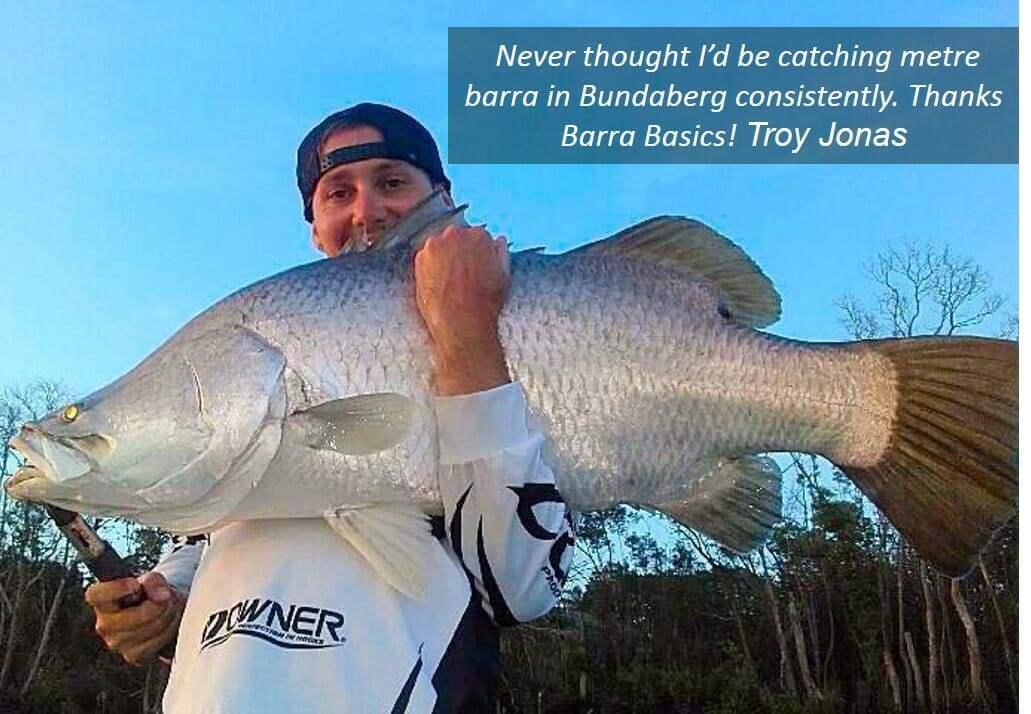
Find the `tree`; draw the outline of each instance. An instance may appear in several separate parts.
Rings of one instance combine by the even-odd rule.
[[[93,630],[93,618],[81,595],[86,579],[71,550],[39,504],[16,501],[0,491],[0,710],[10,701],[21,711],[96,711],[98,707],[121,711],[130,700],[144,698],[150,712],[156,704],[167,668],[160,664],[147,671],[131,668],[106,651]],[[0,390],[0,481],[9,478],[24,462],[8,442],[26,421],[34,420],[70,401],[68,390],[54,381],[40,380],[22,385],[8,386]],[[152,566],[168,535],[111,519],[94,525],[114,534],[105,537],[135,549],[134,564],[141,568]]]
[[[992,290],[990,278],[982,268],[968,259],[956,256],[949,246],[920,245],[909,243],[900,248],[889,248],[864,267],[867,277],[874,283],[876,292],[874,307],[866,307],[853,295],[846,295],[837,303],[844,314],[842,321],[847,332],[857,340],[880,336],[907,337],[918,335],[954,335],[979,327],[998,313],[1006,301],[1000,294]],[[1016,316],[1014,312],[1005,319],[1003,329],[1016,331]]]
[[[839,301],[843,325],[853,338],[862,339],[888,335],[895,337],[911,337],[922,334],[952,335],[982,327],[996,316],[1006,301],[1000,294],[992,290],[990,277],[969,259],[957,256],[949,246],[907,244],[900,249],[892,248],[878,255],[864,270],[876,287],[874,307],[865,306],[853,296],[847,295]],[[939,710],[941,697],[939,677],[940,643],[935,630],[935,612],[925,565],[920,563],[920,583],[924,596],[928,651],[928,693],[932,709]],[[959,585],[952,587],[952,600],[966,636],[970,672],[969,681],[974,699],[981,701],[981,660],[976,628]],[[997,333],[1004,336],[1015,336],[1017,331],[1017,314],[1013,311],[1004,317]],[[909,633],[903,630],[901,610],[902,594],[901,565],[904,547],[900,542],[898,554],[899,561],[898,598],[900,605],[900,644]],[[902,660],[907,667],[917,656],[910,646]],[[884,659],[891,670],[890,650],[885,642]]]
[[[20,649],[30,614],[25,611],[30,605],[25,600],[51,565],[51,561],[59,551],[62,568],[68,563],[68,548],[61,549],[61,543],[54,533],[45,529],[46,519],[38,505],[21,503],[13,504],[4,492],[2,511],[4,532],[11,540],[10,544],[13,557],[13,576],[6,572],[0,594],[7,623],[0,676],[0,690],[9,686],[16,653]],[[21,466],[21,457],[10,448],[9,441],[22,422],[35,419],[55,409],[68,400],[67,391],[56,382],[38,381],[22,387],[9,387],[0,394],[0,429],[4,429],[4,459],[0,467],[5,480],[13,465]],[[52,632],[52,620],[64,594],[64,579],[60,579],[45,610],[50,627],[44,626],[23,685],[26,689],[35,674]],[[7,530],[8,514],[14,515],[14,526]]]

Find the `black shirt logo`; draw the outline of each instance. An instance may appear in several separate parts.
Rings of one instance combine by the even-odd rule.
[[[214,612],[209,616],[201,638],[200,651],[218,646],[233,636],[240,635],[257,638],[281,648],[295,650],[325,649],[341,646],[346,640],[342,633],[344,617],[341,613],[323,608],[304,605],[290,604],[286,606],[273,599],[244,599],[227,609]]]

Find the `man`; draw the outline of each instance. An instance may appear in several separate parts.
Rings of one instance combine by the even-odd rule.
[[[319,519],[232,523],[211,534],[207,544],[197,539],[181,544],[152,571],[138,578],[91,585],[85,596],[97,613],[97,630],[109,647],[133,664],[149,660],[179,633],[165,704],[165,713],[281,711],[316,712],[493,711],[498,681],[498,627],[541,616],[554,605],[572,554],[571,517],[554,486],[554,476],[540,455],[544,436],[532,427],[521,386],[510,381],[497,323],[510,285],[504,239],[495,240],[483,229],[451,227],[428,239],[415,258],[416,302],[433,342],[441,461],[440,487],[445,507],[444,521],[433,525],[441,547],[433,549],[426,599],[414,600],[384,583],[361,556]],[[451,194],[434,139],[420,123],[401,111],[378,104],[359,104],[327,117],[304,138],[298,151],[298,185],[315,247],[331,258],[353,246],[373,246],[389,227],[436,188]],[[148,599],[136,608],[118,609],[118,599],[142,587]]]

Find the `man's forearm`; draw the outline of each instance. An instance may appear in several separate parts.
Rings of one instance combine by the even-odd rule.
[[[499,341],[496,337],[475,345],[457,345],[452,348],[438,344],[436,351],[436,391],[439,396],[454,396],[484,391],[509,383],[511,380],[503,349]]]
[[[484,392],[436,400],[441,465],[439,481],[445,514],[445,524],[452,546],[470,575],[479,583],[477,590],[497,625],[510,625],[540,617],[558,602],[573,555],[574,519],[556,488],[554,474],[542,455],[546,440],[529,413],[521,385],[513,383]]]

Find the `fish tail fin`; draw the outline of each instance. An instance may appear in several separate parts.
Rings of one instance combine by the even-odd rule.
[[[895,376],[895,409],[887,446],[873,463],[834,462],[879,508],[923,558],[946,574],[957,576],[968,572],[981,548],[1015,511],[1017,494],[1018,428],[1018,344],[992,338],[916,338],[860,342],[850,349],[871,349],[893,365]]]
[[[698,481],[698,493],[688,494],[682,499],[657,504],[654,508],[680,523],[704,534],[730,550],[742,554],[761,545],[769,536],[773,527],[781,518],[781,473],[775,462],[768,457],[748,456],[720,463]]]

